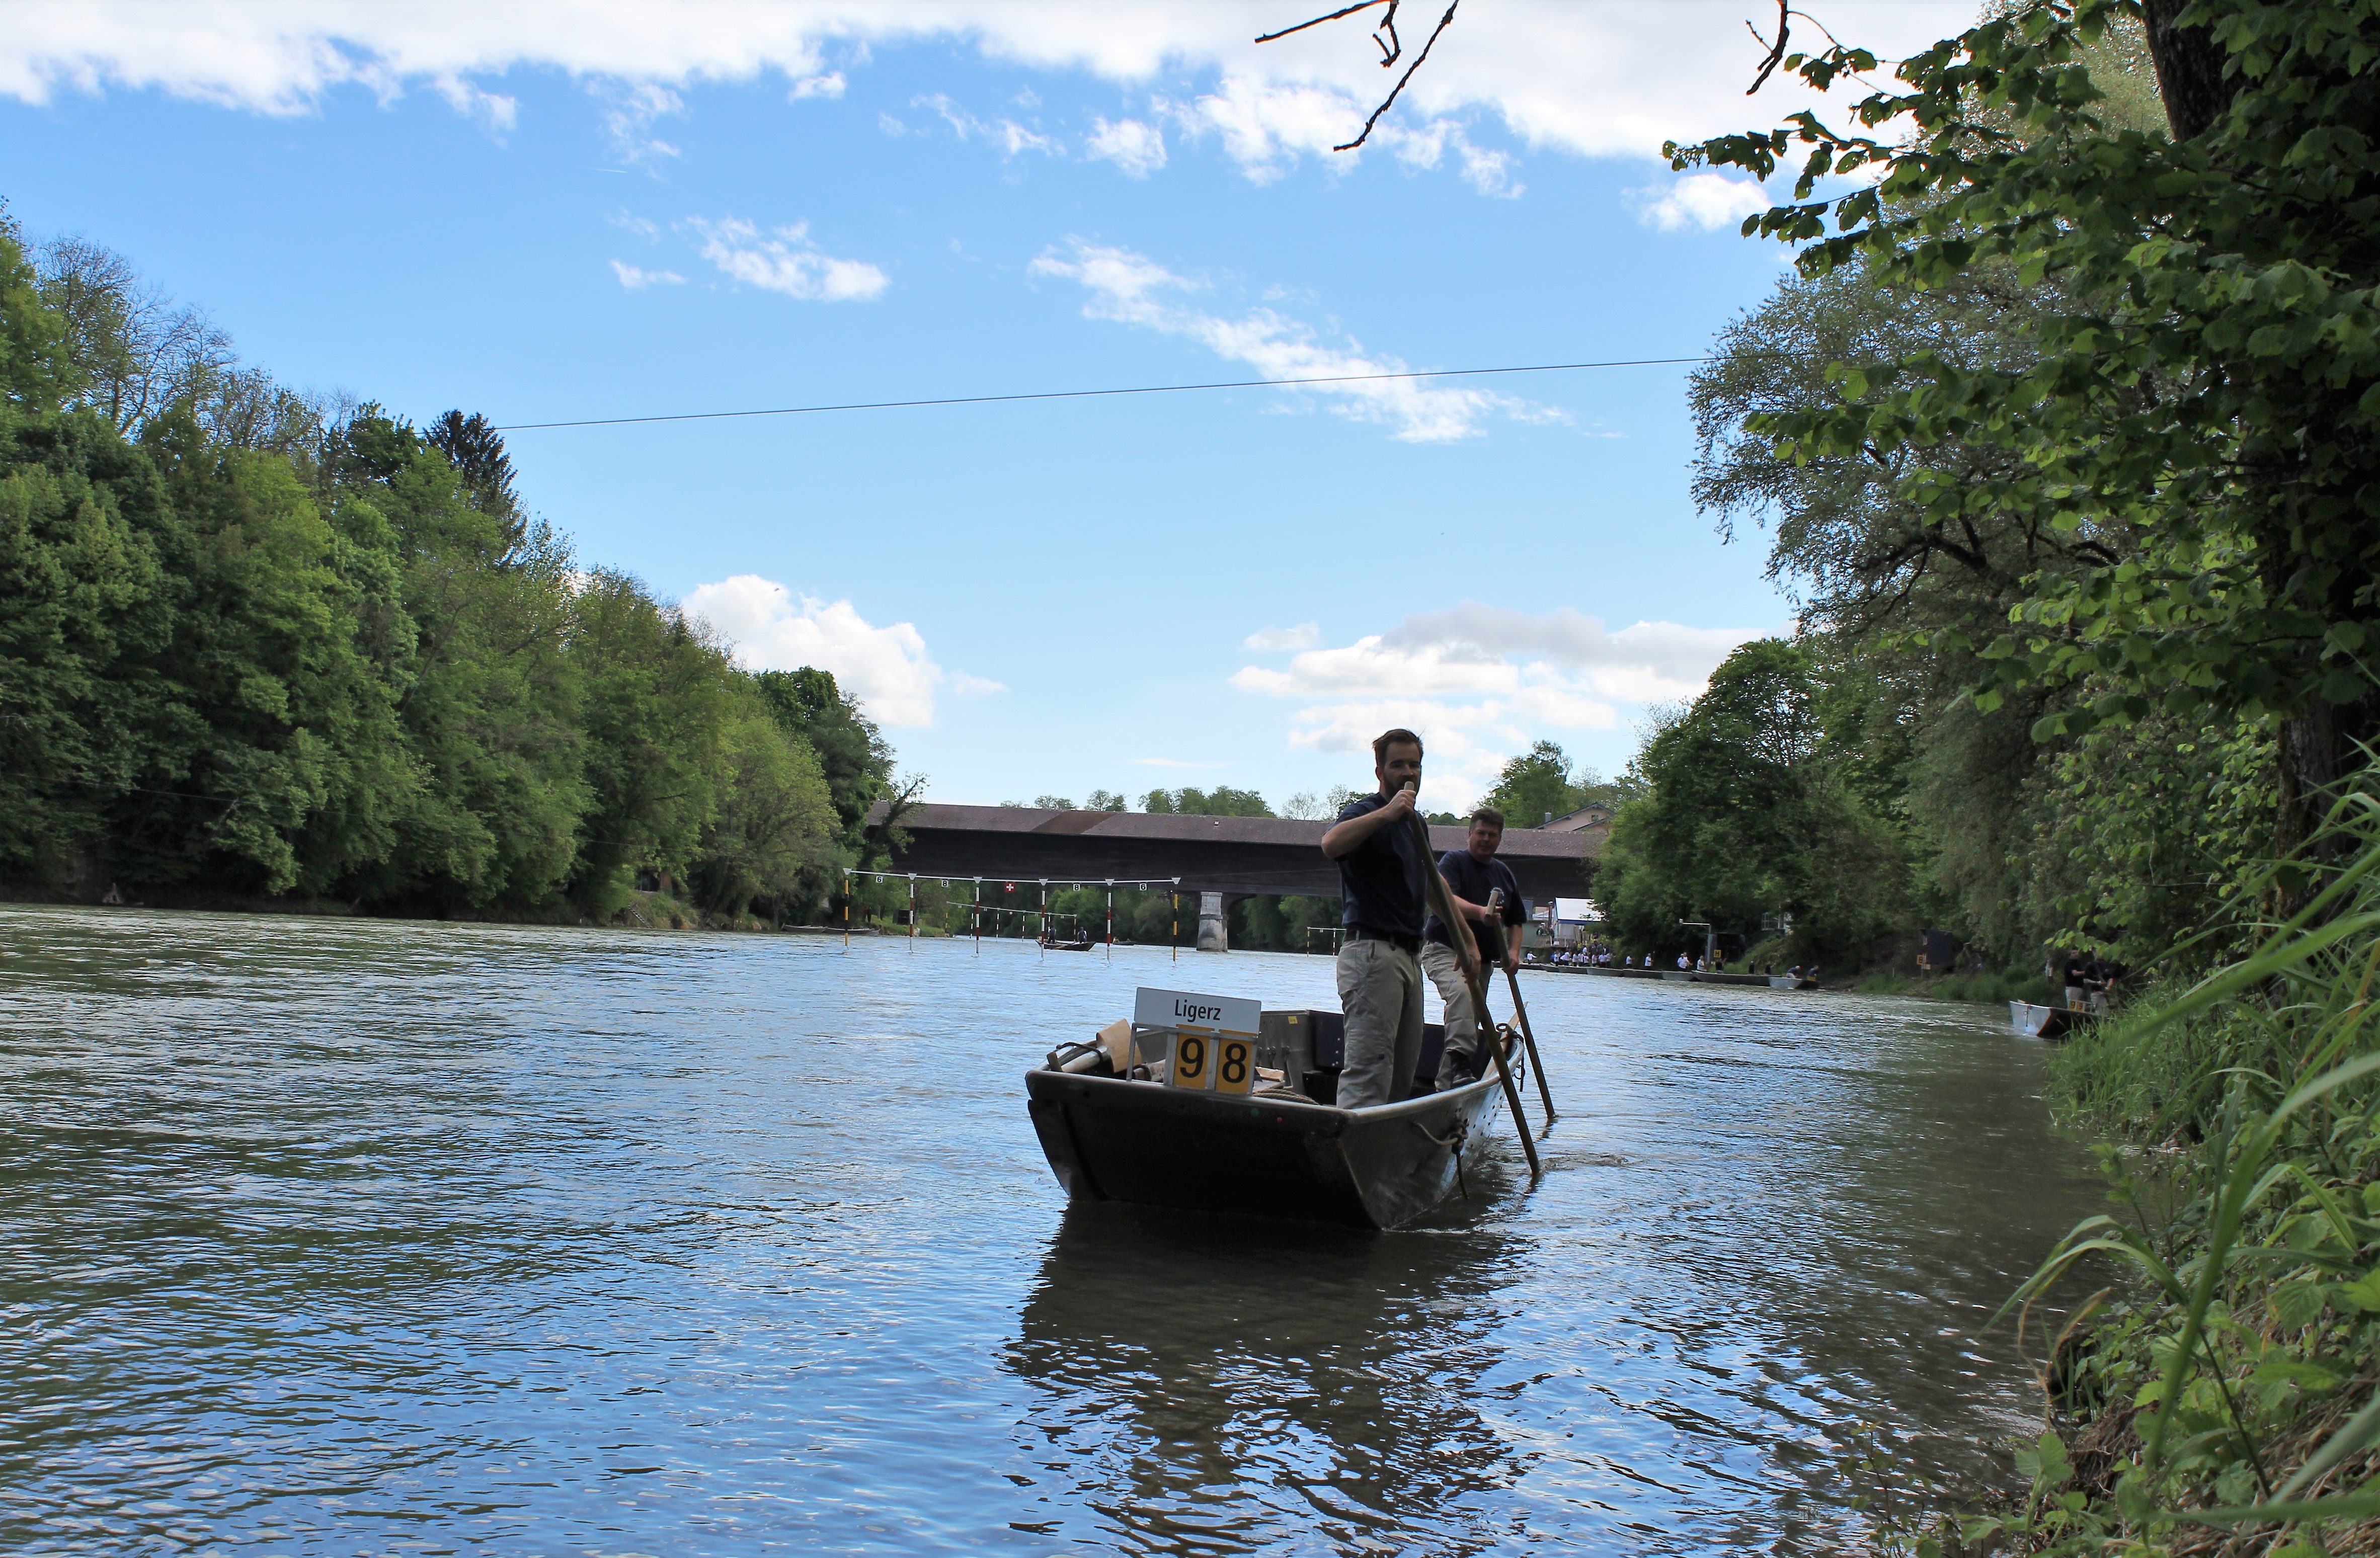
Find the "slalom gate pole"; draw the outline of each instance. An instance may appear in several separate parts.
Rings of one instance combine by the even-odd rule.
[[[853,879],[847,871],[844,876],[844,948],[847,951],[850,945],[851,898],[853,888]]]
[[[1113,883],[1111,879],[1107,883],[1106,897],[1106,942],[1108,958],[1111,961],[1114,942],[1113,930]]]
[[[914,952],[917,928],[917,892],[916,876],[913,873],[909,878],[909,949]]]
[[[971,928],[977,954],[980,953],[982,907],[981,902],[981,878],[977,876],[974,880],[974,900],[971,914]]]
[[[1450,936],[1473,998],[1476,1030],[1494,1060],[1508,1105],[1512,1111],[1533,1179],[1541,1177],[1542,1170],[1535,1142],[1523,1109],[1522,1101],[1497,1034],[1488,1024],[1485,982],[1468,936]],[[1427,885],[1436,912],[1451,931],[1464,928],[1450,887],[1439,871],[1430,847],[1427,823],[1416,811],[1407,816],[1427,871]]]
[[[1172,926],[1170,936],[1172,961],[1178,962],[1179,944],[1179,913],[1180,893],[1176,891],[1169,894],[1172,917]]]

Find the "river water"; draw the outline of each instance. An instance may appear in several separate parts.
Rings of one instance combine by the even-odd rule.
[[[1323,958],[1042,954],[1026,945],[616,932],[0,907],[0,1551],[43,1553],[1822,1552],[1855,1539],[1877,1487],[1996,1476],[1983,1446],[2026,1431],[2040,1408],[2007,1333],[1971,1334],[2061,1231],[2102,1206],[2082,1151],[2048,1128],[2038,1047],[1995,1032],[1987,1011],[1918,1002],[1542,975],[1524,984],[1562,1115],[1532,1190],[1506,1125],[1470,1158],[1469,1192],[1419,1228],[1381,1236],[1063,1203],[1026,1118],[1020,1072],[1053,1044],[1127,1013],[1137,984],[1335,1007]],[[1866,1473],[1881,1432],[1896,1473]]]

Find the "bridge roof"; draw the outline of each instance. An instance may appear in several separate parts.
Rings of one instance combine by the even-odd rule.
[[[1338,868],[1318,848],[1330,822],[1294,819],[1188,815],[936,803],[920,805],[905,814],[899,825],[913,840],[897,860],[897,869],[934,876],[1008,879],[1074,878],[1126,880],[1180,878],[1182,890],[1335,896],[1340,890]],[[1569,833],[1508,828],[1500,851],[1529,899],[1585,896],[1607,834],[1603,829]],[[1459,826],[1430,828],[1432,846],[1441,851],[1463,847],[1466,830]],[[880,803],[869,819],[880,824],[886,810]]]

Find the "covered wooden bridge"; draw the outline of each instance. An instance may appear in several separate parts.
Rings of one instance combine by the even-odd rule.
[[[1220,951],[1225,912],[1230,901],[1255,894],[1336,896],[1340,888],[1337,865],[1320,852],[1320,839],[1330,824],[1322,821],[925,803],[906,811],[897,824],[909,844],[895,853],[893,869],[927,876],[1008,881],[1050,879],[1135,881],[1178,879],[1180,891],[1199,896],[1199,947]],[[1609,832],[1601,827],[1567,832],[1509,827],[1500,851],[1530,901],[1589,896],[1595,865]],[[1441,851],[1463,847],[1466,831],[1458,826],[1431,827],[1432,848]],[[885,814],[880,805],[870,820],[881,824]]]

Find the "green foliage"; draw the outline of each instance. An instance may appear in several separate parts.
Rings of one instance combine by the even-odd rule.
[[[1936,638],[1995,664],[1994,697],[2020,688],[2091,689],[2037,719],[2045,738],[2165,715],[2280,722],[2276,763],[2285,844],[2301,836],[2312,794],[2347,770],[2379,711],[2362,655],[2374,621],[2380,489],[2371,478],[2380,422],[2380,301],[2370,283],[2380,211],[2368,191],[2380,172],[2380,15],[2362,0],[2200,0],[2189,7],[2221,83],[2204,128],[2181,140],[2110,124],[2084,56],[2140,10],[2128,0],[2078,0],[2015,8],[1902,64],[1903,91],[1872,91],[1837,128],[1811,112],[1781,127],[1671,150],[1676,165],[1734,164],[1766,176],[1800,151],[1795,198],[1745,226],[1799,245],[1805,277],[1864,262],[1887,286],[1940,292],[2001,271],[2055,290],[2028,323],[2034,360],[1989,360],[1924,347],[1873,366],[1836,362],[1829,403],[1784,407],[1750,424],[1789,459],[1897,461],[1906,450],[1982,449],[1998,462],[1967,473],[1922,458],[1891,467],[1894,500],[1946,536],[1975,522],[2071,538],[2067,566],[2032,575],[2005,628],[1986,640],[1948,626]],[[1876,66],[1864,51],[1837,47],[1791,66],[1818,89]],[[1834,199],[1813,199],[1822,179],[1856,173],[1857,187]]]
[[[2337,1474],[2380,1428],[2372,1385],[2380,1363],[2380,1050],[2370,1024],[2374,973],[2380,959],[2380,803],[2359,792],[2339,802],[2329,827],[2343,868],[2313,868],[2315,900],[2290,922],[2243,924],[2249,956],[2073,1041],[2052,1064],[2061,1106],[2079,1121],[2163,1151],[2106,1153],[2130,1217],[2095,1217],[2074,1229],[2009,1305],[2033,1302],[2084,1260],[2112,1261],[2137,1279],[2094,1300],[2090,1323],[2055,1367],[2059,1405],[2079,1419],[2129,1419],[2131,1451],[2085,1483],[2055,1432],[2039,1444],[2034,1496],[2019,1513],[1970,1526],[1970,1541],[1997,1528],[2024,1533],[2033,1551],[2085,1551],[2123,1527],[2157,1542],[2178,1540],[2193,1526],[2306,1522],[2380,1514],[2380,1497]]]
[[[753,682],[783,729],[803,738],[814,749],[830,792],[844,847],[856,855],[860,850],[869,810],[892,791],[893,755],[879,730],[839,686],[831,672],[814,668],[754,673]]]
[[[1703,931],[1680,924],[1695,920],[1747,936],[1791,917],[1794,960],[1861,957],[1894,927],[1903,907],[1906,876],[1892,832],[1871,815],[1844,779],[1840,756],[1826,745],[1820,714],[1824,690],[1804,650],[1789,641],[1760,640],[1740,646],[1712,676],[1708,689],[1689,709],[1649,739],[1635,766],[1646,793],[1621,809],[1598,876],[1597,892],[1616,937],[1628,948],[1665,953],[1703,946]]]
[[[62,349],[66,330],[65,320],[41,298],[35,273],[24,252],[19,230],[0,204],[0,418],[53,409],[58,405],[66,376]]]
[[[1504,813],[1509,827],[1536,827],[1594,803],[1614,807],[1630,793],[1627,781],[1606,782],[1590,769],[1575,768],[1560,744],[1540,739],[1526,753],[1507,761],[1495,785],[1481,800]],[[1451,822],[1467,821],[1445,814]]]
[[[1229,787],[1219,787],[1209,791],[1189,787],[1171,791],[1161,789],[1149,791],[1143,798],[1143,811],[1153,814],[1268,817],[1275,815],[1258,792]]]
[[[890,782],[891,755],[874,728],[821,670],[746,675],[707,629],[621,574],[578,567],[559,536],[524,518],[500,438],[483,418],[449,413],[428,437],[370,404],[334,426],[228,356],[227,342],[141,286],[122,260],[87,245],[51,245],[37,278],[10,228],[0,234],[0,883],[73,892],[333,895],[392,912],[609,915],[641,871],[685,878],[704,910],[733,921],[758,901],[779,916],[817,912]]]

